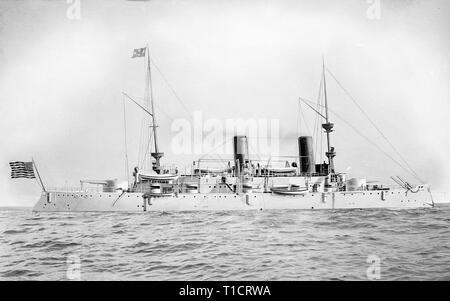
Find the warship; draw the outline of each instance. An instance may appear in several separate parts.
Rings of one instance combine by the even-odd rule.
[[[112,211],[135,212],[160,211],[236,210],[316,209],[389,208],[428,208],[434,206],[430,185],[423,183],[413,185],[399,177],[391,177],[396,185],[385,185],[362,178],[347,178],[346,173],[336,172],[334,163],[336,152],[330,139],[334,126],[330,119],[326,89],[325,63],[322,67],[321,91],[324,102],[321,106],[314,106],[305,99],[299,98],[314,111],[320,119],[319,127],[326,138],[325,155],[327,162],[316,163],[312,136],[298,136],[298,152],[291,161],[281,166],[273,164],[270,159],[265,162],[256,160],[249,153],[249,136],[236,134],[233,138],[233,157],[221,167],[212,168],[202,158],[193,162],[189,172],[181,172],[175,167],[161,164],[164,153],[159,149],[158,140],[157,125],[151,79],[151,60],[148,46],[134,50],[132,58],[143,58],[146,66],[146,83],[144,101],[142,105],[127,94],[122,94],[136,104],[149,121],[147,138],[151,147],[146,152],[149,161],[147,169],[139,167],[133,168],[133,180],[125,185],[120,185],[117,179],[97,180],[80,180],[80,187],[69,189],[46,188],[39,177],[42,188],[42,194],[33,208],[33,212],[67,212]]]

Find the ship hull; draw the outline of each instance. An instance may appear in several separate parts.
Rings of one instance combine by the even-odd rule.
[[[430,192],[425,190],[414,193],[403,190],[392,190],[388,191],[368,191],[313,193],[298,195],[279,195],[272,193],[253,193],[236,195],[231,193],[204,194],[200,193],[190,194],[180,194],[171,196],[155,197],[144,199],[143,193],[98,193],[83,193],[51,192],[43,193],[32,211],[37,212],[86,212],[93,211],[116,212],[178,211],[192,211],[209,210],[213,211],[240,210],[314,209],[400,208],[428,208],[433,206],[433,201]]]

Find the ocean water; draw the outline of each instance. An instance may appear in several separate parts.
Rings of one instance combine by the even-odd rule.
[[[0,208],[0,280],[365,280],[369,279],[390,280],[450,280],[450,208],[400,210],[381,210],[291,211],[201,212],[167,213],[32,213],[30,208]]]

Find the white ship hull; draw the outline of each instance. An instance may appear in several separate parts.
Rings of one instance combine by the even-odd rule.
[[[232,193],[210,193],[206,194],[198,193],[192,194],[188,193],[162,197],[153,197],[144,201],[143,193],[111,193],[99,192],[91,193],[53,192],[43,193],[32,211],[39,212],[87,212],[91,211],[118,212],[174,211],[227,210],[265,210],[288,209],[325,209],[380,208],[429,208],[434,206],[430,191],[422,190],[415,193],[399,189],[384,191],[321,192],[298,195],[278,195],[271,193],[253,193],[236,195]]]

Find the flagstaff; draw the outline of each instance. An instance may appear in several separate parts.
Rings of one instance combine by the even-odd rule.
[[[41,178],[40,174],[33,158],[32,159],[32,163],[34,167],[34,169],[35,169],[38,176],[39,181],[40,185],[45,193],[47,192],[47,191]]]

